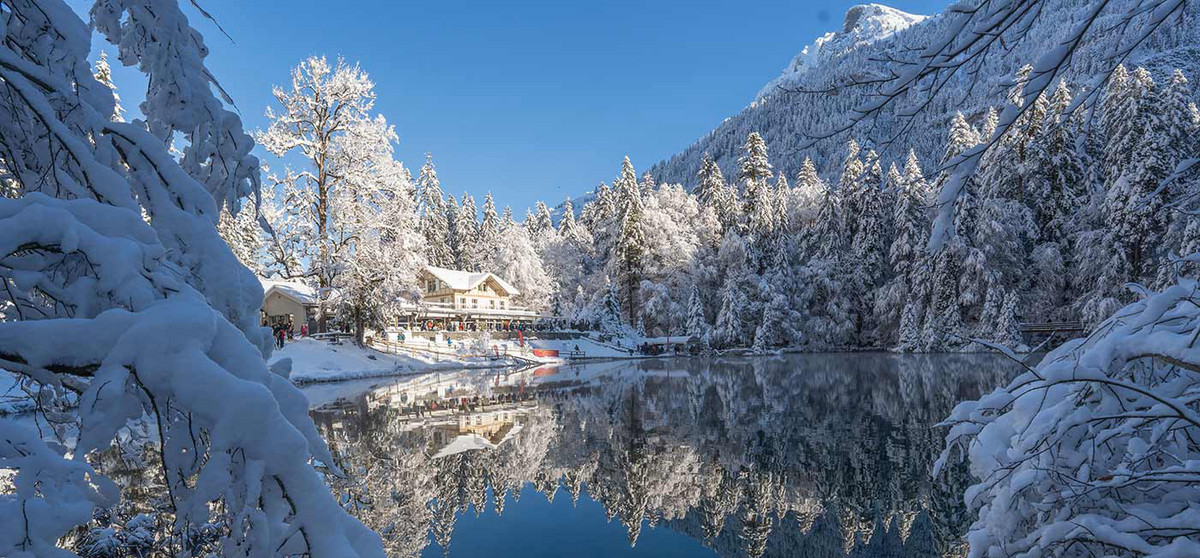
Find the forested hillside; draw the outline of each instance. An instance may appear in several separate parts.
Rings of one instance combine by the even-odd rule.
[[[741,144],[750,132],[759,132],[773,149],[775,167],[792,177],[800,171],[805,157],[811,158],[824,179],[837,177],[845,135],[822,140],[809,147],[806,143],[836,128],[844,118],[876,92],[872,87],[837,87],[845,84],[886,78],[895,68],[890,57],[921,49],[945,32],[945,17],[939,14],[917,21],[902,12],[875,4],[851,7],[842,30],[819,37],[786,66],[781,76],[768,83],[748,107],[715,126],[714,130],[680,152],[648,169],[657,181],[692,184],[705,152],[711,154],[726,174],[735,173]],[[887,109],[859,139],[883,142],[902,134],[900,144],[880,152],[885,167],[891,162],[902,163],[911,148],[926,169],[940,164],[948,128],[958,111],[977,127],[1013,82],[1015,70],[1030,63],[1061,40],[1061,32],[1081,19],[1091,4],[1083,0],[1049,0],[1041,9],[1056,16],[1037,19],[1022,42],[1007,46],[1005,55],[987,57],[971,75],[962,74],[946,85],[936,98],[913,97]],[[1145,67],[1160,81],[1178,67],[1191,77],[1200,66],[1200,32],[1195,24],[1200,7],[1191,2],[1185,5],[1182,24],[1160,31],[1136,49],[1127,62]],[[1119,39],[1113,16],[1075,55],[1070,71],[1069,85],[1076,89],[1099,70]],[[928,102],[912,120],[895,118]]]

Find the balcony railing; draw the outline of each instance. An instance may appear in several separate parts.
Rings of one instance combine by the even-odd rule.
[[[422,302],[417,304],[405,305],[404,310],[410,312],[416,312],[429,311],[462,314],[462,313],[479,314],[512,315],[522,315],[535,316],[537,313],[525,306],[509,305],[503,308],[487,306],[461,305],[455,305],[450,303],[434,302]]]

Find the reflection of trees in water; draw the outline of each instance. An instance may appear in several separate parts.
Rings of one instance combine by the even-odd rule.
[[[808,355],[796,358],[712,363],[698,360],[660,370],[632,364],[599,380],[550,383],[539,385],[541,403],[525,417],[522,428],[496,449],[463,452],[433,460],[426,429],[404,429],[394,409],[348,411],[342,416],[319,412],[317,418],[348,477],[332,482],[354,513],[383,535],[393,556],[416,556],[432,537],[444,549],[448,549],[457,517],[469,510],[484,514],[490,490],[494,510],[502,515],[508,496],[517,498],[526,483],[551,501],[563,489],[575,503],[584,489],[625,527],[632,546],[645,526],[661,524],[695,538],[724,556],[930,557],[959,551],[954,545],[966,527],[960,500],[966,469],[949,467],[950,487],[931,482],[932,462],[942,445],[942,432],[932,427],[958,402],[1000,383],[1008,366],[977,356]]]

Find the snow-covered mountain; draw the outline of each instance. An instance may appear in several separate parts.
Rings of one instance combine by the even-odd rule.
[[[926,19],[927,16],[910,14],[881,4],[864,4],[851,7],[846,13],[843,28],[839,31],[831,31],[819,37],[800,51],[784,69],[781,75],[767,84],[759,93],[756,99],[762,99],[800,80],[803,74],[813,68],[820,68],[822,63],[860,47],[888,39],[898,32]]]
[[[794,178],[806,156],[812,158],[820,173],[827,178],[836,177],[847,138],[845,134],[806,146],[810,138],[837,127],[849,113],[875,92],[869,88],[842,88],[832,93],[799,93],[795,90],[822,91],[850,82],[886,76],[889,69],[880,59],[921,49],[942,34],[947,20],[939,15],[917,16],[875,3],[850,7],[841,30],[825,34],[806,46],[787,64],[780,76],[768,82],[745,109],[717,124],[714,130],[649,170],[658,183],[680,183],[692,188],[702,155],[709,151],[727,176],[736,176],[737,159],[747,134],[757,130],[767,141],[772,165]],[[925,168],[937,167],[943,151],[947,126],[958,110],[976,123],[990,106],[1000,106],[1015,71],[1058,43],[1066,23],[1078,19],[1088,0],[1050,0],[1042,9],[1054,17],[1041,17],[1031,26],[1024,40],[1006,46],[1005,52],[987,58],[974,74],[974,84],[964,75],[947,84],[942,93],[919,112],[899,142],[881,154],[884,164],[903,158],[911,147]],[[1200,2],[1187,3],[1180,24],[1146,42],[1128,59],[1130,64],[1145,66],[1161,77],[1179,67],[1194,81],[1200,76]],[[898,111],[910,110],[925,99],[912,98],[890,105],[875,121],[854,131],[854,138],[868,146],[899,131]],[[1073,56],[1072,72],[1089,75],[1099,70],[1101,56],[1107,52],[1115,39],[1115,25],[1102,25],[1096,35]]]

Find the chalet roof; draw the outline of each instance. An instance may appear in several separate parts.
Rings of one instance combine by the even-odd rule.
[[[314,305],[320,303],[316,289],[302,283],[265,279],[259,278],[264,290],[264,300],[273,292],[277,292],[303,305]]]
[[[471,272],[442,268],[434,266],[426,266],[426,271],[449,286],[452,290],[472,290],[482,283],[491,278],[505,291],[511,296],[520,294],[518,290],[495,274],[487,272]]]

